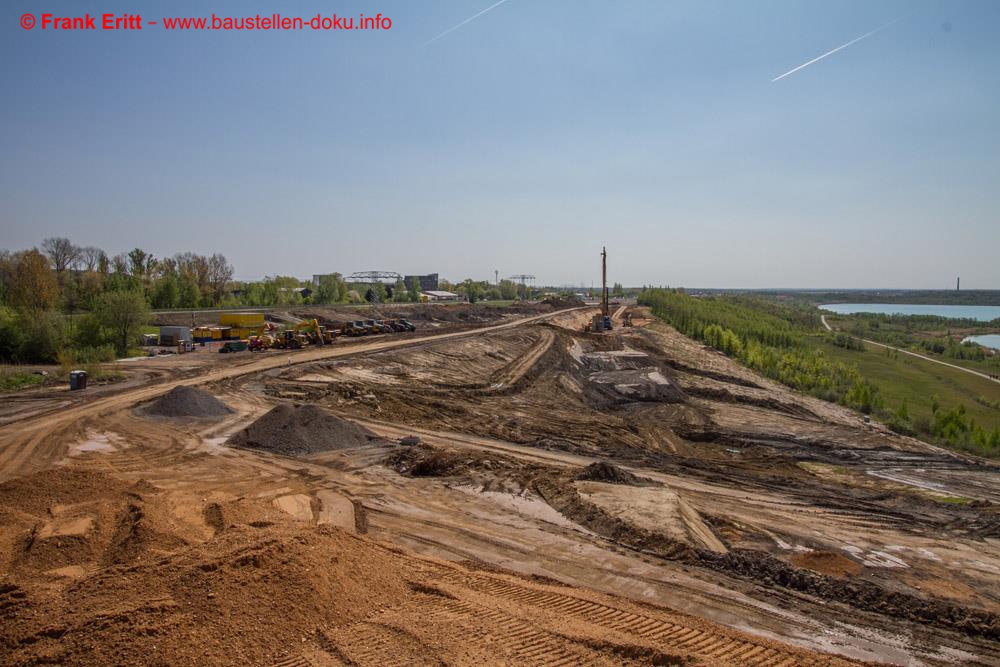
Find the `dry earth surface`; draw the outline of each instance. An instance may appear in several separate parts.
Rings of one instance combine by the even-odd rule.
[[[802,396],[757,376],[633,309],[637,326],[603,334],[583,333],[593,309],[507,313],[464,306],[454,325],[434,306],[416,333],[349,340],[289,354],[187,355],[130,362],[130,381],[92,393],[47,390],[20,397],[0,417],[0,663],[9,664],[626,664],[997,664],[1000,660],[1000,492],[997,467],[893,434],[843,408]]]

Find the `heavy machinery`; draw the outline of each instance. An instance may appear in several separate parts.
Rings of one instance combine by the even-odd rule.
[[[220,353],[233,353],[248,350],[249,345],[247,340],[240,340],[236,341],[226,341],[219,350]]]
[[[360,321],[355,321],[351,322],[348,322],[341,327],[340,331],[341,335],[355,337],[367,335],[369,333],[369,329]]]
[[[364,324],[368,326],[372,334],[374,334],[391,332],[391,329],[378,322],[374,320],[369,319],[364,321]]]
[[[294,331],[305,336],[311,344],[320,345],[332,343],[336,335],[336,332],[330,331],[320,325],[317,319],[312,319],[301,322],[293,328]]]
[[[411,332],[416,330],[416,326],[407,319],[400,319],[399,322],[406,330]]]
[[[248,340],[248,350],[251,352],[262,352],[267,350],[270,346],[270,339],[266,338],[263,336],[251,336]]]

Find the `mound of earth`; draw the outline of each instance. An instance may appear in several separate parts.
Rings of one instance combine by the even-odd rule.
[[[569,297],[562,296],[558,297],[551,297],[542,301],[542,304],[550,306],[555,310],[559,310],[583,306],[586,304],[583,301],[575,297]]]
[[[288,456],[297,456],[334,450],[355,448],[367,445],[378,437],[366,429],[332,414],[313,404],[297,405],[282,404],[275,407],[246,428],[230,437],[227,444]]]
[[[71,583],[71,605],[47,586],[26,578],[5,585],[17,588],[16,604],[5,610],[5,620],[0,626],[0,660],[5,664],[126,665],[271,664],[283,652],[313,636],[318,627],[355,621],[374,611],[415,597],[404,576],[410,569],[403,558],[328,526],[305,530],[292,526],[270,525],[260,529],[243,524],[204,543],[179,547],[163,557],[126,568],[110,565],[88,573]],[[6,586],[0,581],[0,600]]]
[[[98,472],[67,467],[51,469],[0,484],[0,571],[11,569],[20,573],[39,572],[67,573],[87,570],[103,565],[135,563],[157,552],[183,544],[184,540],[173,534],[172,519],[159,501],[159,490],[143,481],[131,484]]]
[[[640,484],[640,479],[635,475],[607,462],[594,462],[583,469],[576,477],[577,480],[586,481],[593,481],[625,485],[636,486]]]
[[[220,417],[230,414],[234,411],[205,390],[196,387],[182,386],[177,386],[145,407],[144,414],[166,417],[192,417],[196,418],[215,417]]]

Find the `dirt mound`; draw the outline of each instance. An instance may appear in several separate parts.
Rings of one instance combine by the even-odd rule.
[[[559,310],[584,306],[585,304],[583,301],[575,297],[561,297],[551,297],[546,299],[541,302],[544,305],[550,306],[555,310]]]
[[[790,560],[793,565],[811,570],[819,573],[837,577],[842,577],[856,576],[862,572],[863,567],[845,556],[834,552],[822,551],[811,551],[794,555]]]
[[[313,404],[297,405],[282,404],[275,407],[243,430],[229,438],[228,444],[288,456],[297,456],[334,450],[366,446],[379,438],[366,429],[332,414]]]
[[[635,475],[607,462],[595,462],[584,468],[576,477],[577,480],[593,481],[625,485],[636,486],[640,484],[640,479]]]
[[[399,563],[403,558],[326,526],[308,530],[277,526],[259,529],[243,525],[203,544],[182,548],[160,559],[126,568],[105,567],[70,584],[66,595],[76,603],[67,605],[43,586],[26,586],[20,603],[0,629],[0,661],[21,664],[48,662],[63,664],[266,664],[322,626],[332,623],[350,623],[379,608],[388,606],[415,595],[403,576],[409,569]],[[272,610],[281,610],[279,621]]]
[[[160,491],[143,480],[132,485],[100,473],[72,468],[56,468],[0,484],[0,514],[4,519],[0,526],[0,569],[6,566],[20,573],[43,572],[59,568],[81,569],[105,565],[134,563],[154,553],[184,544],[184,540],[171,533],[173,520],[156,500]],[[147,507],[147,499],[155,503],[151,512]]]
[[[234,411],[209,393],[201,388],[185,386],[177,386],[145,407],[143,413],[149,415],[167,417],[192,417],[197,418],[220,417],[230,414]]]
[[[3,482],[0,486],[0,508],[7,508],[30,514],[48,514],[50,506],[65,505],[108,496],[129,490],[131,485],[101,473],[69,467],[60,467]]]

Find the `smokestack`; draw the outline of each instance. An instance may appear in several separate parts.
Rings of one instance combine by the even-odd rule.
[[[957,277],[956,287],[956,291],[960,291],[960,277]]]

